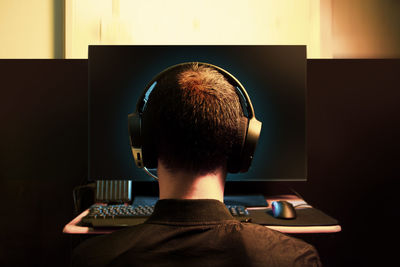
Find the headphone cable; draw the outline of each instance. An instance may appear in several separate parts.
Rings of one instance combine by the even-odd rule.
[[[158,176],[155,175],[148,170],[147,167],[143,167],[144,171],[150,176],[158,181],[159,180]]]

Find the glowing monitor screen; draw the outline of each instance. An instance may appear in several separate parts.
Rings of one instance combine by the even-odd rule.
[[[256,118],[263,123],[261,134],[250,170],[246,173],[228,174],[227,181],[303,181],[307,179],[306,122],[306,46],[226,46],[89,46],[89,180],[108,179],[119,179],[139,181],[149,181],[154,180],[141,169],[136,168],[131,151],[128,133],[127,115],[135,111],[137,101],[147,84],[159,73],[168,67],[185,62],[205,62],[221,67],[237,78],[247,91],[254,107]]]

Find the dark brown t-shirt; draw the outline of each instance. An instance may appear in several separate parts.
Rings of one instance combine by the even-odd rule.
[[[151,217],[143,224],[123,229],[110,234],[88,239],[77,247],[74,251],[72,261],[73,266],[187,266],[191,267],[198,266],[321,266],[318,254],[314,247],[300,240],[283,234],[260,225],[249,223],[242,223],[234,219],[222,202],[215,200],[176,200],[170,199],[158,201]]]

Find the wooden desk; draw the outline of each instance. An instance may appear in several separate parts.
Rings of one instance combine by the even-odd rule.
[[[295,234],[318,233],[333,233],[341,231],[341,225],[317,226],[288,226],[268,225],[267,227],[274,230],[285,233]],[[96,229],[91,227],[79,226],[81,219],[89,213],[89,210],[86,210],[80,214],[66,225],[63,230],[63,233],[68,234],[106,234],[114,232],[119,229]],[[281,196],[269,197],[265,197],[270,207],[270,203],[273,201],[284,200],[294,203],[305,203],[305,201],[301,199],[294,195],[282,195]],[[249,211],[253,210],[260,209],[260,208],[248,208]],[[304,206],[301,208],[310,208],[310,206]],[[262,208],[266,210],[270,208]]]

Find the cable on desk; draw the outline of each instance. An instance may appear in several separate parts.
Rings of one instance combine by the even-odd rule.
[[[300,193],[299,193],[295,190],[293,188],[289,188],[295,195],[305,202],[306,203],[303,203],[296,205],[292,206],[295,208],[302,206],[312,208],[312,206],[311,205],[307,203],[306,202],[303,197],[302,197]]]
[[[305,199],[297,192],[297,191],[292,188],[289,188],[296,196],[303,200]]]

